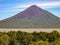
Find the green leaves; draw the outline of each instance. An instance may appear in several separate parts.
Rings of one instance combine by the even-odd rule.
[[[0,45],[9,45],[9,36],[7,35],[2,35],[0,38]]]
[[[0,45],[60,45],[60,33],[56,31],[54,31],[50,33],[45,32],[41,32],[37,33],[37,32],[30,33],[18,31],[17,32],[13,31],[8,32],[4,33],[6,32],[0,32]]]

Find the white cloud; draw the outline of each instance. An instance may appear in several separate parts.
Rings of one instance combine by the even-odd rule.
[[[60,2],[47,2],[45,3],[39,3],[35,4],[37,5],[44,8],[44,7],[47,8],[48,7],[49,8],[60,7]]]
[[[19,11],[23,11],[25,9],[9,9],[7,10],[1,10],[0,12],[14,12]]]
[[[49,8],[60,7],[60,2],[45,2],[41,3],[37,2],[39,3],[36,3],[24,4],[21,5],[19,4],[14,8],[24,8],[28,7],[32,5],[36,5],[43,8]]]
[[[42,8],[51,8],[60,7],[60,2],[43,2],[39,3],[35,3],[23,4],[17,4],[9,8],[12,8],[7,10],[3,11],[5,10],[0,11],[1,12],[6,12],[17,11],[21,11],[27,8],[32,5],[36,5]]]

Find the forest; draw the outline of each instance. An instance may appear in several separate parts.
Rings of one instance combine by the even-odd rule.
[[[47,32],[35,32],[31,33],[18,31],[14,31],[4,32],[0,32],[0,45],[60,45],[60,33],[57,31],[55,30],[49,33]]]

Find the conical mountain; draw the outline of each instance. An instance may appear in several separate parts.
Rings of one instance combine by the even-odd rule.
[[[35,5],[33,5],[31,6],[22,12],[17,14],[16,15],[1,21],[0,22],[0,28],[60,28],[60,23],[59,25],[60,21],[60,18],[57,17],[51,13],[43,9],[42,9]]]

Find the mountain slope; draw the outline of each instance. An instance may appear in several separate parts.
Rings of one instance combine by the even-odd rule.
[[[22,12],[17,14],[14,16],[1,21],[0,22],[0,28],[60,28],[60,18],[57,17],[51,13],[47,11],[42,9],[35,5],[32,5],[32,6],[28,8]]]

